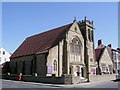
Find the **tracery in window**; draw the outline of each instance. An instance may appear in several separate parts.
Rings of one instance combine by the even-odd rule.
[[[73,38],[71,44],[71,53],[73,54],[75,54],[78,55],[76,54],[80,55],[81,53],[81,43],[78,38]]]
[[[82,44],[77,36],[71,40],[70,49],[71,57],[71,61],[82,61]]]

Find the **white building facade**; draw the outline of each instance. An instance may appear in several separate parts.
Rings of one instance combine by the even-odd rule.
[[[5,49],[1,48],[0,49],[0,65],[8,61],[10,61],[10,56],[11,56]]]

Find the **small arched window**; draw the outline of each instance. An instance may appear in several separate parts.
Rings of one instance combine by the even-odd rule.
[[[91,57],[90,62],[93,62],[92,58]]]
[[[57,71],[57,61],[55,59],[53,63],[54,67],[54,71]]]
[[[75,27],[75,31],[77,31],[77,27]]]

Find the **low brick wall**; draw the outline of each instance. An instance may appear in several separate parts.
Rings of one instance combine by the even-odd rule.
[[[72,84],[72,80],[71,75],[64,75],[61,77],[56,77],[53,75],[54,76],[44,77],[38,76],[26,75],[22,75],[21,80],[23,81],[32,82],[45,83],[58,84]],[[18,80],[18,75],[2,75],[2,78],[5,79],[14,80]]]
[[[27,81],[34,82],[45,83],[58,84],[64,84],[64,81],[62,77],[48,77],[34,76],[22,76],[22,81]]]
[[[16,75],[4,75],[6,74],[2,75],[2,79],[14,80],[18,80],[18,76]]]

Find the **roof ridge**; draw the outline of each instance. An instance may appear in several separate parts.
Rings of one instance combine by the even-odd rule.
[[[47,33],[55,30],[61,28],[72,24],[71,22],[70,24],[66,24],[58,27],[56,28],[51,29],[46,31],[40,32],[40,33],[29,36],[26,38],[29,38],[39,35]]]

